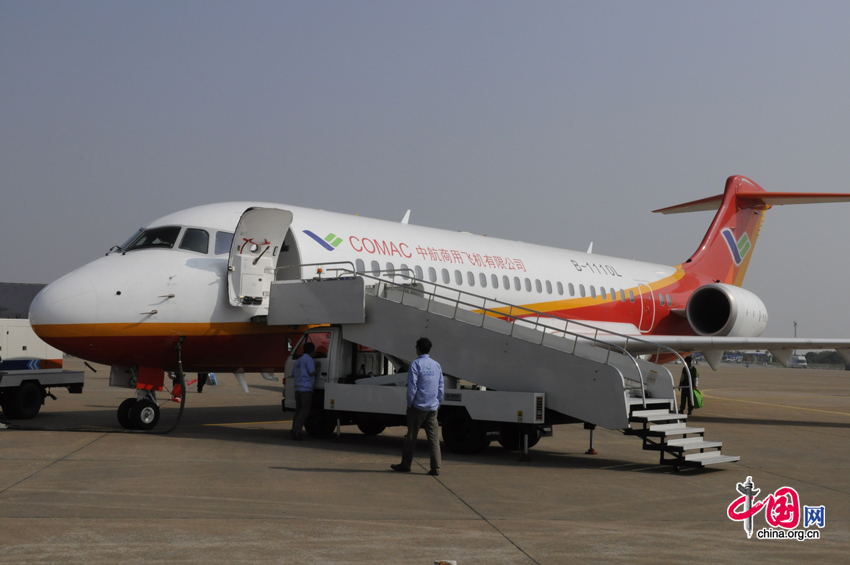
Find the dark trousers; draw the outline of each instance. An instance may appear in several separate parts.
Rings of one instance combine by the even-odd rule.
[[[197,390],[200,394],[208,381],[208,373],[198,373]]]
[[[681,388],[680,410],[683,414],[686,410],[688,413],[692,412],[693,408],[691,389],[690,387]]]
[[[412,407],[407,407],[407,423],[408,431],[404,442],[402,459],[401,464],[403,468],[410,468],[413,460],[413,456],[418,437],[418,433],[421,428],[425,430],[429,442],[430,450],[430,469],[439,469],[441,466],[441,455],[439,441],[439,426],[437,418],[437,411],[426,411],[417,409]]]
[[[293,421],[291,433],[296,434],[300,434],[303,428],[305,422],[310,413],[313,391],[296,391],[296,410]]]

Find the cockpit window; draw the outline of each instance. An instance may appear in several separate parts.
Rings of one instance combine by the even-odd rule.
[[[200,229],[188,228],[185,233],[182,239],[179,247],[182,249],[198,252],[204,254],[208,253],[209,241],[209,235],[207,231]]]
[[[215,255],[229,254],[231,245],[233,240],[233,233],[223,232],[220,231],[216,233],[215,244]]]
[[[181,230],[180,226],[169,226],[144,230],[124,250],[125,252],[138,249],[149,248],[173,248]]]

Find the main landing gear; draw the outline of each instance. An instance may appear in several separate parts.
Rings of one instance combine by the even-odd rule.
[[[123,401],[118,409],[117,416],[120,424],[124,429],[151,430],[156,426],[160,417],[160,409],[156,401],[155,391],[138,391],[137,396],[141,394],[141,398],[129,398]]]

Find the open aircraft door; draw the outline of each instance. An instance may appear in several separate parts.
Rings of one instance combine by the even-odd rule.
[[[241,217],[235,233],[228,261],[228,291],[230,303],[235,306],[268,306],[271,283],[275,277],[274,271],[284,239],[294,217],[290,211],[268,208],[249,208]]]

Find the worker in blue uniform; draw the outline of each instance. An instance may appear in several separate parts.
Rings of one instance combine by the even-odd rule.
[[[315,351],[315,345],[308,341],[304,346],[303,355],[295,361],[293,372],[294,385],[296,400],[296,410],[293,420],[292,428],[290,432],[292,439],[299,441],[304,440],[301,431],[310,413],[315,379],[320,364],[314,362],[312,357]]]
[[[416,343],[416,353],[418,357],[410,364],[408,375],[407,394],[407,422],[408,430],[404,443],[401,463],[390,465],[393,470],[399,472],[410,472],[419,429],[423,428],[426,432],[430,448],[430,466],[429,475],[435,476],[440,474],[441,456],[439,441],[439,426],[437,418],[437,412],[443,397],[444,381],[440,364],[428,356],[433,345],[428,338],[420,338]]]

